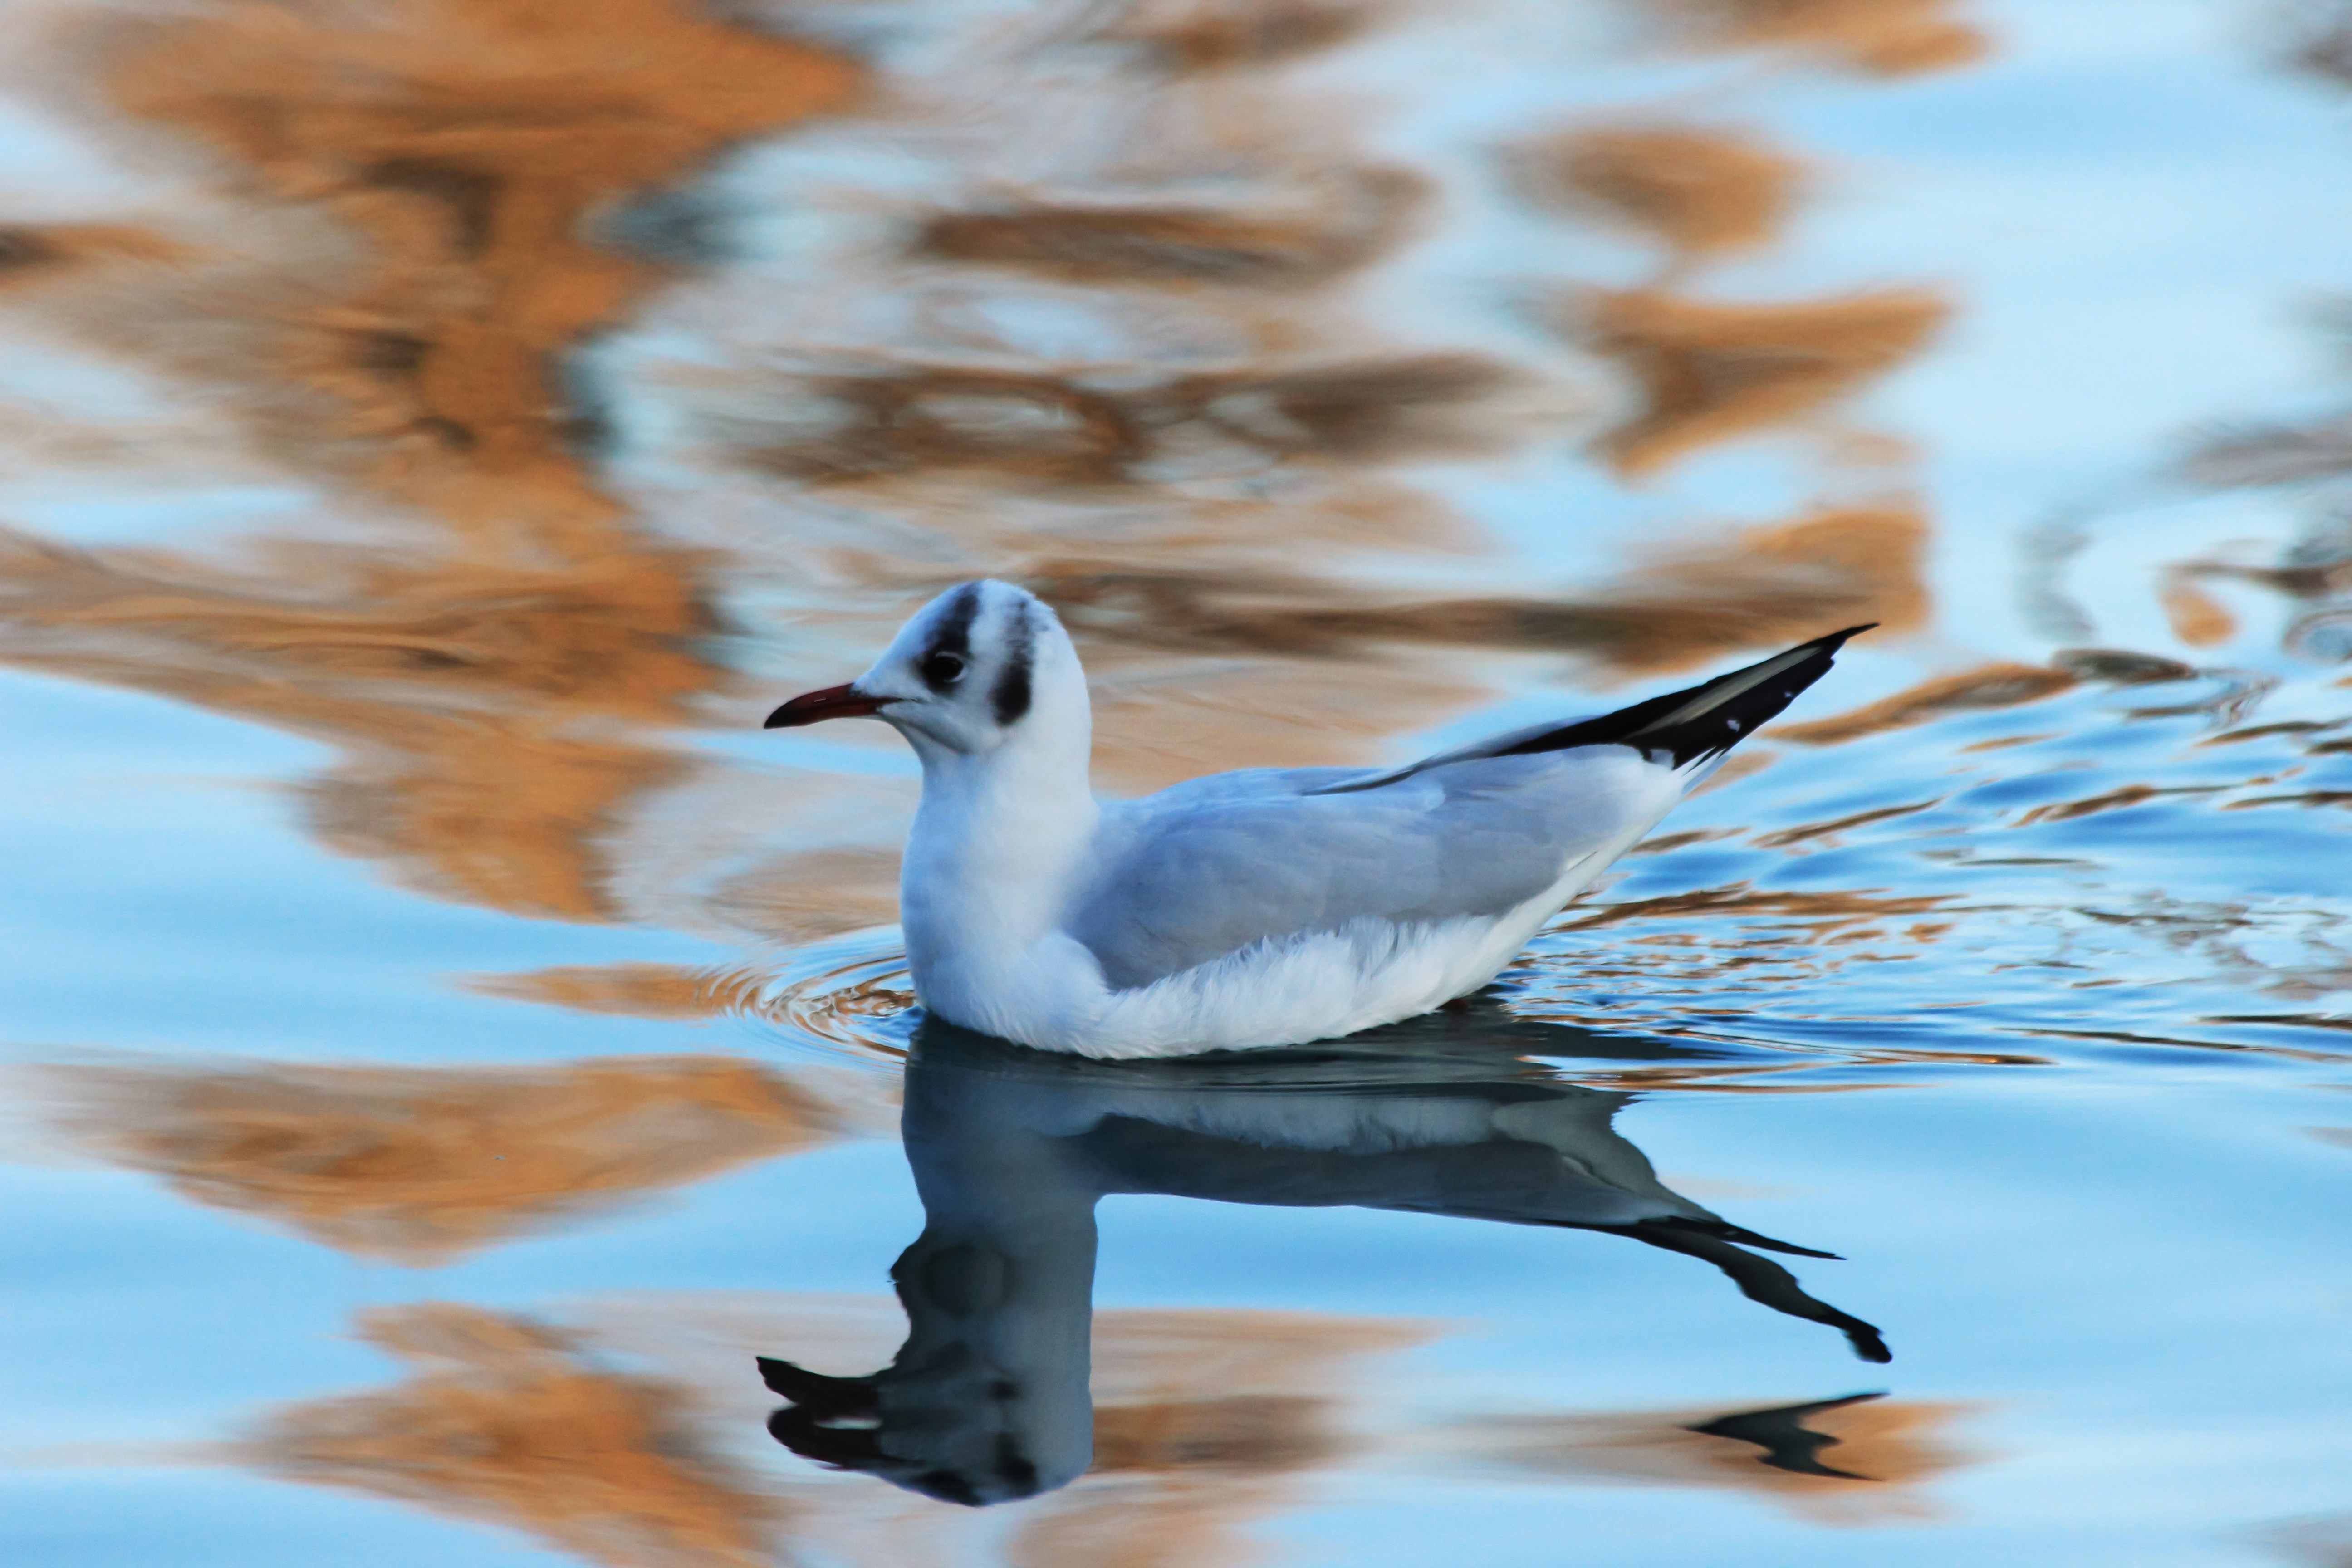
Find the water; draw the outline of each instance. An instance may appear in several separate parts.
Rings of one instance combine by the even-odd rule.
[[[6,1558],[11,1563],[559,1562],[638,1565],[1540,1562],[2352,1563],[2344,1389],[2352,770],[2341,328],[2345,19],[2196,3],[1339,6],[1274,4],[688,6],[466,2],[368,9],[24,10],[6,103],[5,693],[8,1045]],[[846,678],[939,585],[982,571],[1019,578],[1061,608],[1096,679],[1102,787],[1134,792],[1222,766],[1383,760],[1666,688],[1843,624],[1885,624],[1467,1010],[1297,1053],[1130,1068],[1046,1060],[920,1024],[888,921],[913,765],[878,726],[759,732],[781,696]]]

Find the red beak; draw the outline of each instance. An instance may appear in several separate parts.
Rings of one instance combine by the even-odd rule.
[[[762,727],[767,729],[798,727],[833,719],[875,716],[887,699],[877,699],[856,690],[853,683],[808,692],[790,700],[769,715]]]

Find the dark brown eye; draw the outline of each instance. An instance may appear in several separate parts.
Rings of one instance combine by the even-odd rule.
[[[966,672],[965,660],[952,653],[936,652],[925,657],[919,666],[919,672],[926,683],[935,689],[942,689],[958,681]]]

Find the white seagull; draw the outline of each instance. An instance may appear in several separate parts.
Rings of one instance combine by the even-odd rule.
[[[1098,801],[1090,790],[1091,715],[1085,677],[1073,645],[1050,607],[1021,587],[994,580],[962,583],[923,607],[856,681],[793,698],[766,719],[769,729],[874,716],[899,730],[919,755],[924,781],[901,871],[901,918],[914,984],[926,1010],[959,1026],[1039,1048],[1115,1059],[1289,1045],[1352,1033],[1431,1010],[1489,983],[1552,916],[1656,824],[1730,749],[1826,671],[1853,626],[1694,687],[1584,720],[1518,730],[1393,769],[1252,769],[1196,778],[1134,801]]]

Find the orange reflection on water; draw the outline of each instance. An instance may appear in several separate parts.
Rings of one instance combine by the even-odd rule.
[[[1888,636],[1916,629],[1930,608],[1920,574],[1929,531],[1925,517],[1909,505],[1887,504],[1826,509],[1789,521],[1747,529],[1716,545],[1654,554],[1609,597],[1623,618],[1622,631],[1603,647],[1610,662],[1629,674],[1665,673],[1698,666],[1727,650],[1801,637],[1806,628],[1874,619]]]
[[[1289,459],[1375,459],[1385,462],[1486,445],[1477,405],[1509,382],[1501,367],[1465,354],[1435,355],[1158,376],[1141,384],[1131,366],[1096,374],[887,363],[842,368],[773,385],[768,395],[797,428],[749,448],[749,460],[785,478],[824,486],[906,474],[979,469],[1035,486],[1109,486],[1163,482],[1173,469],[1255,471]]]
[[[840,1341],[822,1360],[860,1361],[892,1335],[896,1311],[877,1298],[662,1294],[580,1302],[561,1322],[439,1302],[364,1314],[360,1332],[411,1366],[409,1381],[388,1389],[281,1407],[257,1424],[239,1456],[284,1479],[354,1489],[527,1532],[593,1563],[669,1568],[766,1561],[778,1550],[843,1553],[856,1561],[949,1561],[982,1518],[866,1482],[750,1469],[765,1396],[751,1369],[761,1343]],[[1106,1310],[1095,1318],[1096,1467],[1076,1485],[1024,1506],[1005,1559],[1024,1568],[1202,1568],[1252,1558],[1245,1525],[1288,1502],[1302,1474],[1422,1437],[1391,1432],[1377,1439],[1350,1410],[1388,1385],[1387,1357],[1430,1337],[1431,1326],[1398,1319],[1255,1310]],[[1533,1479],[1742,1489],[1820,1523],[1862,1525],[1937,1516],[1925,1485],[1981,1457],[1955,1444],[1948,1429],[1979,1406],[1863,1396],[1764,1409],[1476,1415],[1442,1434],[1444,1446]]]
[[[2236,619],[2228,609],[2192,580],[2187,574],[2177,572],[2169,575],[2161,594],[2160,606],[2174,636],[2189,647],[2208,647],[2229,641],[2238,630]]]
[[[1960,16],[1960,0],[1645,0],[1645,8],[1655,10],[1696,47],[1783,47],[1822,57],[1867,73],[1893,77],[1938,70],[1975,62],[1990,51],[1990,38]]]
[[[728,142],[841,106],[859,80],[848,63],[803,46],[708,19],[677,0],[402,0],[386,8],[305,14],[249,3],[117,31],[108,89],[129,114],[190,132],[229,158],[256,197],[310,206],[362,240],[362,253],[316,265],[257,324],[263,358],[248,374],[327,394],[336,414],[305,421],[289,455],[307,465],[336,425],[386,444],[368,478],[510,548],[520,536],[557,549],[609,548],[615,511],[563,449],[562,403],[549,356],[619,314],[658,277],[655,268],[591,243],[583,222],[602,201],[680,177]]]
[[[1554,929],[1563,931],[1595,929],[1640,919],[1696,914],[1785,915],[1811,923],[1814,936],[1822,936],[1857,923],[1894,916],[1930,912],[1948,900],[1942,897],[1886,896],[1865,890],[1753,890],[1742,882],[1727,886],[1611,904]]]
[[[1145,0],[1114,10],[1113,17],[1098,35],[1107,39],[1131,40],[1149,44],[1160,68],[1172,71],[1207,71],[1276,63],[1342,43],[1381,22],[1389,6],[1384,0]]]
[[[107,62],[104,89],[131,116],[192,134],[226,162],[217,194],[245,209],[260,255],[141,238],[133,253],[185,266],[124,279],[66,268],[44,298],[56,325],[229,397],[248,436],[275,459],[359,500],[418,508],[401,543],[265,542],[236,565],[152,551],[71,552],[16,539],[0,555],[0,593],[16,623],[0,657],[46,670],[142,688],[335,741],[350,758],[311,797],[322,836],[443,895],[529,915],[612,919],[600,835],[676,765],[628,727],[675,721],[716,672],[689,644],[716,629],[691,557],[637,536],[574,458],[552,355],[625,311],[660,273],[588,240],[583,225],[602,202],[686,174],[722,144],[839,105],[857,78],[823,52],[706,20],[669,0],[597,0],[552,7],[531,0],[418,0],[362,14],[226,5],[195,16],[110,23],[95,51]],[[19,240],[58,255],[104,260],[127,243],[79,228]]]
[[[1859,1527],[1937,1519],[1948,1511],[1923,1489],[1927,1482],[1981,1458],[1954,1444],[1948,1428],[1983,1407],[1963,1403],[1886,1399],[1866,1396],[1728,1415],[1717,1408],[1627,1414],[1490,1417],[1469,1429],[1469,1439],[1492,1458],[1548,1479],[1592,1483],[1676,1486],[1745,1491],[1762,1497],[1814,1524]]]
[[[191,247],[167,238],[151,229],[132,225],[91,223],[0,226],[0,289],[47,281],[49,275],[116,259],[172,263],[193,258]]]
[[[1721,130],[1664,124],[1602,125],[1569,132],[1515,150],[1510,160],[1521,187],[1537,201],[1574,212],[1593,210],[1654,235],[1685,260],[1766,246],[1777,237],[1799,195],[1803,165],[1754,140]]]
[[[1999,709],[2027,704],[2070,689],[2079,678],[2066,669],[1997,661],[1927,680],[1861,708],[1818,721],[1775,726],[1774,739],[1829,746],[1887,731],[1922,723],[1950,711]]]
[[[685,645],[709,623],[691,587],[660,552],[618,552],[561,568],[447,557],[429,544],[407,561],[377,551],[307,542],[276,545],[265,572],[145,550],[79,551],[0,538],[0,598],[14,620],[0,638],[0,658],[37,669],[151,691],[339,742],[348,754],[336,772],[307,791],[316,831],[339,848],[390,863],[411,885],[445,896],[519,913],[588,921],[613,916],[597,834],[610,827],[628,800],[676,773],[671,757],[627,736],[623,726],[662,719],[714,675]]]
[[[60,1124],[79,1144],[127,1167],[153,1172],[191,1200],[287,1226],[313,1240],[357,1255],[422,1266],[750,1163],[811,1148],[839,1136],[857,1111],[802,1081],[730,1058],[667,1056],[600,1058],[551,1067],[451,1068],[280,1065],[219,1069],[159,1065],[68,1065],[41,1068]]]
[[[1122,1310],[1096,1314],[1096,1452],[1094,1470],[1023,1531],[1007,1557],[1019,1568],[1192,1568],[1249,1563],[1262,1554],[1243,1531],[1251,1521],[1296,1503],[1303,1474],[1362,1454],[1370,1441],[1352,1422],[1350,1406],[1377,1394],[1389,1369],[1383,1359],[1434,1336],[1433,1326],[1398,1318],[1271,1311]]]
[[[564,1331],[528,1318],[450,1303],[427,1303],[364,1313],[361,1335],[413,1368],[411,1381],[386,1391],[325,1399],[275,1411],[240,1447],[248,1464],[286,1479],[363,1492],[533,1534],[552,1548],[611,1568],[764,1568],[785,1510],[754,1475],[709,1448],[695,1419],[691,1397],[675,1384],[593,1364]]]
[[[1421,179],[1398,170],[1361,167],[1305,183],[1253,206],[1233,207],[1127,200],[1087,203],[1005,202],[934,216],[921,225],[911,245],[915,254],[938,260],[1014,267],[1073,281],[1139,283],[1196,280],[1231,287],[1281,289],[1318,285],[1368,263],[1391,248],[1427,193]]]
[[[1629,477],[1650,473],[1701,447],[1812,415],[1919,353],[1947,319],[1949,306],[1931,291],[1910,289],[1790,304],[1723,304],[1648,289],[1591,294],[1566,312],[1566,325],[1600,353],[1622,363],[1642,391],[1643,405],[1630,420],[1601,439],[1600,452]]]
[[[820,1345],[822,1360],[859,1361],[897,1336],[898,1310],[884,1299],[752,1293],[666,1293],[589,1300],[554,1320],[431,1302],[364,1313],[359,1331],[412,1369],[399,1385],[281,1406],[256,1423],[236,1457],[281,1479],[387,1497],[439,1513],[524,1531],[591,1562],[635,1568],[719,1568],[795,1552],[856,1563],[944,1563],[983,1541],[982,1514],[939,1506],[865,1479],[774,1470],[753,1354],[778,1342]],[[1398,1318],[1215,1310],[1108,1310],[1095,1317],[1092,1382],[1097,1408],[1096,1468],[1067,1489],[1024,1505],[1005,1557],[1024,1568],[1215,1568],[1257,1555],[1242,1531],[1254,1520],[1293,1501],[1304,1473],[1363,1454],[1369,1443],[1351,1415],[1390,1355],[1432,1336],[1431,1326]]]
[[[466,982],[469,988],[489,994],[556,1004],[583,1012],[663,1019],[693,1020],[743,1011],[751,1005],[760,978],[743,971],[709,971],[660,963],[635,963],[597,966],[562,966],[521,973],[474,975]]]

